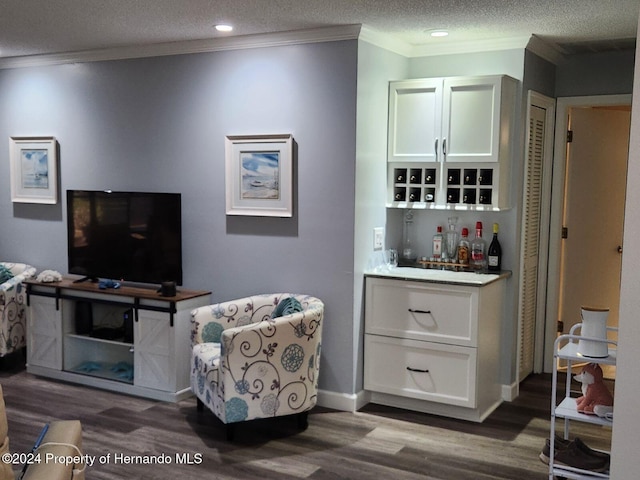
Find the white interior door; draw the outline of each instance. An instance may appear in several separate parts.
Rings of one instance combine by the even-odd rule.
[[[618,326],[621,257],[630,119],[630,110],[599,108],[571,108],[569,117],[570,129],[573,133],[572,141],[568,144],[563,225],[567,230],[567,238],[563,240],[561,252],[561,273],[559,303],[559,319],[563,322],[564,332],[568,332],[571,326],[580,321],[580,308],[584,305],[609,307],[608,326]]]

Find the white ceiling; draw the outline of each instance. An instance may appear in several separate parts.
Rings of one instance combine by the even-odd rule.
[[[391,37],[410,46],[464,43],[521,37],[535,35],[563,53],[581,52],[587,43],[596,50],[632,47],[637,31],[640,0],[215,0],[0,0],[0,58],[66,53],[100,49],[210,39],[223,36],[214,30],[213,25],[223,22],[233,24],[236,30],[230,35],[247,35],[280,32],[341,25],[362,24],[370,31]],[[434,39],[428,36],[428,30],[446,28],[451,32],[445,39]]]

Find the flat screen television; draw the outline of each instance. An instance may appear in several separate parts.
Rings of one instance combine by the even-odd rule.
[[[68,271],[92,280],[105,279],[142,283],[159,284],[166,281],[172,281],[182,286],[181,195],[176,193],[159,193],[67,190]]]

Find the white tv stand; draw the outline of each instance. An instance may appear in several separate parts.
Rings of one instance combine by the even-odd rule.
[[[164,401],[178,401],[190,396],[190,311],[197,307],[210,304],[210,292],[179,289],[175,297],[163,297],[153,289],[124,286],[117,289],[100,289],[97,283],[86,282],[76,283],[69,277],[59,282],[47,283],[27,281],[27,372],[46,377]],[[133,342],[121,338],[107,339],[77,334],[75,317],[76,303],[81,301],[91,303],[94,328],[122,325],[123,314],[130,310],[133,314]]]

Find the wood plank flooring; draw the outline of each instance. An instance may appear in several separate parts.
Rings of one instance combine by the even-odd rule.
[[[548,435],[551,385],[551,375],[534,375],[522,383],[520,397],[513,402],[503,403],[482,425],[370,404],[355,414],[317,408],[309,415],[309,428],[298,432],[296,418],[269,419],[238,425],[233,443],[226,442],[224,426],[208,411],[198,414],[194,398],[175,403],[165,403],[39,378],[27,373],[19,363],[0,371],[9,422],[11,452],[28,452],[44,424],[55,419],[81,419],[85,454],[97,457],[96,464],[86,470],[86,479],[241,479],[254,480],[324,479],[465,480],[539,480],[547,478],[547,467],[539,460],[538,455]],[[608,448],[611,430],[580,424],[572,424],[572,435],[578,435],[594,448]],[[169,464],[144,465],[116,462],[116,454],[128,458],[139,455],[146,459],[171,459]],[[99,464],[99,456],[111,455],[104,464]],[[195,464],[184,464],[188,458]]]

